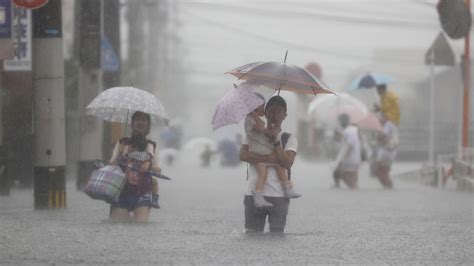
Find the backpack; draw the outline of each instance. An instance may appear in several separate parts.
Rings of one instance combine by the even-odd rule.
[[[286,132],[284,132],[281,137],[281,141],[282,147],[284,150],[291,134]],[[287,170],[288,180],[291,180],[291,168]]]

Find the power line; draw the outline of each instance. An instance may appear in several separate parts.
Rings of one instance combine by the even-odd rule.
[[[198,15],[188,10],[184,11],[184,12],[200,20],[201,22],[235,33],[274,44],[277,44],[288,48],[302,50],[316,53],[324,55],[330,55],[338,57],[351,58],[355,60],[358,59],[371,59],[373,56],[366,56],[358,54],[351,53],[337,52],[330,50],[319,49],[313,47],[275,39],[267,37],[263,35],[244,30],[238,27],[233,26],[213,20],[203,16]],[[396,63],[417,63],[420,61],[410,60],[403,60],[403,59],[386,56],[379,56],[378,58]]]
[[[219,3],[201,2],[197,3],[193,2],[188,2],[189,5],[204,6],[207,8],[219,9],[225,11],[242,14],[251,14],[280,17],[306,19],[332,21],[354,24],[354,23],[361,24],[365,24],[374,26],[378,26],[382,25],[391,27],[418,28],[432,29],[438,27],[436,23],[419,21],[414,19],[410,20],[396,19],[389,20],[384,18],[373,18],[361,16],[361,17],[333,14],[328,14],[324,12],[310,11],[301,11],[266,9],[234,5],[226,3]]]

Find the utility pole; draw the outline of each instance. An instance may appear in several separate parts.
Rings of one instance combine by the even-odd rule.
[[[464,149],[469,147],[469,124],[470,120],[469,115],[469,104],[471,77],[471,73],[470,50],[470,33],[468,32],[464,38],[464,64],[463,69],[464,73],[463,77],[464,77],[463,105],[463,122],[462,133],[463,131],[462,138],[462,146]],[[471,0],[464,0],[468,10],[470,11],[471,7]]]
[[[144,71],[147,69],[144,65],[144,31],[143,26],[145,23],[144,14],[142,5],[143,5],[142,1],[127,1],[127,16],[126,14],[128,25],[128,42],[127,77],[127,85],[133,85],[133,86],[141,89],[145,89],[144,85],[146,85],[144,81]]]
[[[120,0],[105,0],[104,2],[102,48],[101,63],[103,71],[103,87],[106,89],[113,87],[120,86],[121,82],[120,37]],[[104,138],[103,147],[104,155],[106,159],[110,158],[113,145],[119,140],[123,131],[121,123],[113,123],[109,124],[107,122],[104,126]]]
[[[8,161],[7,147],[4,142],[4,132],[5,124],[3,115],[4,103],[4,96],[6,92],[6,87],[3,81],[4,77],[3,66],[3,61],[0,61],[2,64],[0,66],[0,196],[8,196],[10,193],[10,181],[9,177],[6,172]],[[4,20],[0,24],[0,60],[3,60],[12,57],[13,53],[12,26],[11,28],[12,21],[11,17],[12,11],[11,13],[12,3],[9,1],[0,1],[0,6],[3,11],[4,9]]]
[[[65,163],[66,163],[65,140],[64,71],[62,28],[61,0],[50,0],[46,5],[33,11],[33,81],[35,93],[34,101],[34,193],[35,209],[45,209],[66,208]]]
[[[10,181],[8,176],[5,171],[7,166],[7,153],[6,146],[3,140],[4,136],[3,131],[3,100],[4,96],[3,75],[3,66],[0,66],[0,123],[0,196],[6,196],[10,195]]]
[[[103,0],[81,0],[79,7],[80,38],[79,59],[80,64],[79,71],[79,87],[78,96],[79,100],[78,107],[80,119],[80,140],[78,170],[76,182],[76,188],[81,189],[84,187],[94,169],[94,162],[103,159],[102,149],[103,133],[103,122],[92,116],[87,115],[85,107],[102,91],[101,49],[102,16],[103,4]]]

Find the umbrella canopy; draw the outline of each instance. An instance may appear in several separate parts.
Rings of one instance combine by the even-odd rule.
[[[378,118],[374,113],[370,112],[365,116],[365,117],[355,123],[360,127],[366,129],[373,130],[381,132],[385,132],[384,131],[383,127]]]
[[[337,125],[337,116],[342,112],[353,112],[354,117],[357,112],[357,118],[364,116],[369,112],[367,106],[356,98],[346,93],[341,93],[337,95],[328,94],[320,95],[309,104],[308,111],[308,115],[318,124],[323,124],[327,126],[333,127]]]
[[[146,91],[132,87],[113,87],[102,92],[86,107],[87,111],[87,114],[96,116],[107,121],[126,123],[131,123],[131,116],[135,111],[139,111],[150,114],[155,119],[161,122],[167,123],[169,121],[166,117],[164,108],[160,101],[152,94]]]
[[[327,117],[327,121],[324,123],[332,127],[336,127],[338,123],[338,116],[342,114],[346,114],[350,117],[350,122],[355,124],[361,128],[365,129],[378,131],[383,132],[383,128],[379,120],[374,113],[368,112],[365,110],[353,105],[348,105],[340,107],[334,107],[334,109],[330,111],[330,115],[324,117]]]
[[[352,123],[356,123],[364,118],[369,112],[364,108],[360,108],[356,106],[352,105],[346,105],[344,106],[336,106],[331,109],[329,113],[329,116],[324,116],[328,118],[326,119],[332,120],[337,122],[339,115],[343,114],[347,114],[349,116],[351,124]]]
[[[265,103],[263,96],[261,98],[248,87],[242,86],[237,86],[230,90],[220,101],[218,105],[214,114],[213,119],[211,123],[214,130],[227,125],[239,123],[245,116],[254,110],[259,106]]]
[[[391,77],[387,75],[380,73],[369,72],[354,79],[351,83],[347,89],[347,90],[351,90],[366,89],[374,87],[378,85],[386,84],[394,82],[396,80]]]
[[[233,75],[242,80],[251,80],[259,83],[276,90],[286,90],[306,94],[310,94],[329,93],[334,94],[327,85],[303,68],[293,65],[284,63],[267,61],[269,62],[254,62],[234,69],[226,73]]]

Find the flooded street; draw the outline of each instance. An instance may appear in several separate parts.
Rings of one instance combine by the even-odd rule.
[[[471,44],[472,6],[470,1],[438,0],[133,0],[94,0],[0,1],[0,132],[0,265],[163,265],[230,265],[383,264],[474,265],[474,104]],[[149,205],[156,204],[156,185],[147,171],[161,171],[173,180],[159,180],[160,209],[152,209],[148,224],[109,222],[110,204],[91,198],[78,188],[88,186],[95,195],[116,189],[121,198],[111,213],[115,220],[128,220],[127,207],[140,214],[133,219],[147,221]],[[285,234],[269,234],[268,222],[263,234],[244,233],[244,208],[247,212],[247,229],[259,230],[259,213],[243,203],[245,190],[256,191],[256,205],[272,200],[272,231],[285,230]],[[123,167],[124,175],[107,172],[89,177],[100,161]],[[275,168],[251,171],[249,184],[245,183],[249,170],[243,161]],[[369,172],[368,160],[372,161],[372,171],[390,188],[392,175],[394,189],[386,189]],[[353,187],[334,188],[333,174]],[[291,168],[294,192],[283,169]],[[44,2],[34,7],[22,6],[20,2]],[[304,195],[291,201],[285,226],[288,198]],[[440,187],[426,185],[428,179]]]
[[[395,179],[395,189],[391,191],[383,190],[376,179],[368,177],[366,164],[360,171],[360,188],[357,192],[346,189],[332,189],[329,168],[323,163],[310,164],[301,160],[295,163],[293,175],[297,190],[303,194],[302,198],[291,201],[285,236],[260,235],[248,236],[243,233],[243,196],[246,168],[244,164],[235,168],[220,168],[215,164],[209,169],[198,168],[190,161],[165,168],[166,173],[174,177],[173,181],[160,182],[161,209],[152,211],[149,225],[113,224],[107,223],[108,205],[101,201],[92,200],[86,195],[75,190],[72,181],[68,185],[68,206],[66,210],[34,211],[33,206],[33,190],[14,190],[10,197],[4,197],[0,203],[0,264],[11,264],[140,264],[328,264],[352,263],[365,264],[401,264],[410,263],[433,264],[470,264],[474,263],[473,208],[473,194],[455,192],[453,185],[446,190],[436,189]],[[394,166],[394,173],[416,169],[417,163],[399,163]]]

